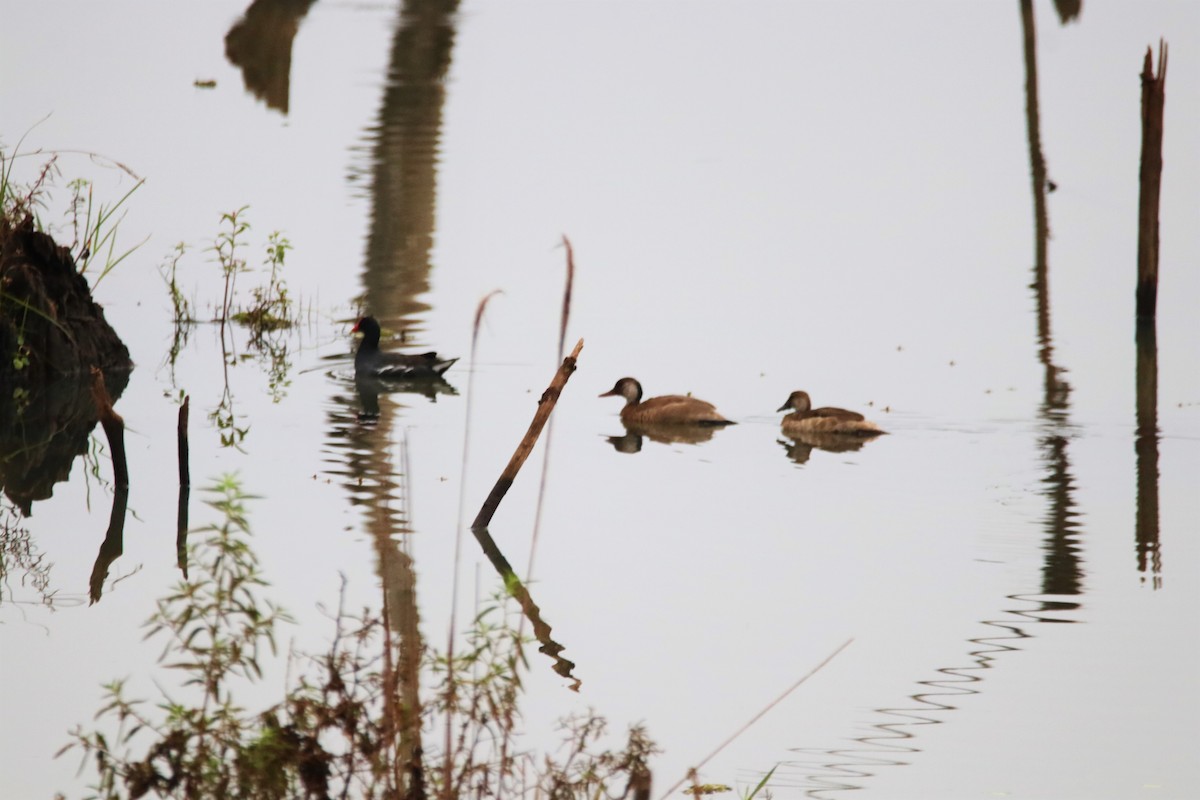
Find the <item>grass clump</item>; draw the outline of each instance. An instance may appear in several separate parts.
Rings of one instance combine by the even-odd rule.
[[[93,289],[110,273],[145,243],[146,239],[126,249],[118,248],[118,232],[127,212],[127,200],[146,182],[124,165],[93,153],[85,153],[91,161],[117,170],[134,179],[134,184],[115,201],[106,202],[96,197],[94,181],[77,177],[65,183],[69,194],[64,214],[71,239],[68,249],[79,273],[87,276],[90,271],[95,277],[90,282]],[[19,152],[24,137],[8,152],[0,142],[0,241],[6,229],[12,230],[27,216],[32,218],[36,230],[47,233],[62,241],[66,240],[65,231],[56,230],[42,216],[51,209],[53,197],[63,178],[59,152],[37,150],[27,153]],[[14,172],[18,159],[44,157],[34,179],[26,183],[18,182]]]

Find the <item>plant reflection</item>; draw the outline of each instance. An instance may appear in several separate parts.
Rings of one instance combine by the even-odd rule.
[[[561,720],[566,755],[524,748],[516,726],[521,716],[523,640],[501,606],[482,607],[466,635],[466,652],[461,656],[422,651],[404,630],[398,638],[394,601],[406,599],[388,591],[382,616],[368,608],[356,614],[346,609],[346,580],[335,615],[334,639],[323,653],[292,652],[284,693],[279,701],[255,709],[239,703],[237,695],[262,680],[268,654],[275,655],[278,626],[293,620],[271,601],[252,544],[246,494],[234,476],[226,476],[211,488],[209,504],[220,516],[195,546],[196,576],[173,586],[144,625],[147,637],[165,641],[159,667],[182,675],[182,687],[163,688],[164,675],[153,675],[158,702],[134,698],[140,691],[128,678],[109,681],[92,729],[77,725],[60,754],[75,749],[83,754],[81,769],[92,773],[97,796],[271,797],[453,798],[471,796],[616,797],[617,785],[634,786],[640,799],[650,794],[649,758],[657,751],[640,726],[631,727],[623,750],[601,750],[606,721],[591,713]],[[444,754],[422,748],[422,732],[452,721]],[[432,679],[424,698],[417,693],[416,678],[423,668]]]
[[[786,769],[802,772],[810,797],[826,797],[829,793],[864,788],[864,780],[875,775],[880,767],[906,765],[920,749],[914,745],[918,726],[944,723],[943,713],[958,709],[952,699],[980,693],[980,685],[1000,655],[1021,649],[1019,643],[1035,636],[1026,628],[1033,624],[1074,622],[1057,614],[1075,612],[1082,606],[1073,599],[1083,592],[1078,540],[1079,528],[1068,450],[1070,440],[1069,407],[1070,387],[1064,377],[1065,370],[1054,363],[1048,277],[1048,248],[1049,228],[1046,197],[1049,187],[1041,146],[1037,86],[1036,44],[1032,0],[1021,0],[1026,74],[1026,115],[1031,171],[1035,225],[1034,289],[1036,304],[1038,358],[1043,370],[1043,391],[1039,411],[1041,426],[1040,448],[1046,471],[1042,481],[1049,506],[1044,522],[1046,537],[1041,582],[1037,595],[1012,594],[1006,598],[1032,607],[1004,610],[1005,618],[979,622],[998,633],[967,640],[976,647],[968,652],[969,664],[936,670],[943,677],[917,682],[928,689],[909,696],[915,705],[874,710],[886,720],[872,723],[870,734],[852,739],[855,745],[837,749],[796,749],[798,753],[819,754],[819,759],[793,762]]]
[[[12,589],[12,579],[16,577],[20,585],[31,587],[37,595],[42,605],[53,608],[55,592],[50,589],[50,563],[44,561],[44,555],[36,550],[29,530],[21,524],[20,511],[6,498],[0,496],[0,605],[4,600],[4,590],[8,589],[9,601],[15,600]]]

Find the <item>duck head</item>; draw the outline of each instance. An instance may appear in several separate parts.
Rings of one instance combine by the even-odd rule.
[[[811,400],[808,394],[804,391],[794,391],[788,396],[787,400],[777,411],[793,410],[799,412],[805,412],[811,410]]]
[[[598,397],[617,396],[625,398],[627,405],[640,402],[643,391],[639,382],[635,379],[631,377],[624,377],[617,381],[611,390],[600,395]]]

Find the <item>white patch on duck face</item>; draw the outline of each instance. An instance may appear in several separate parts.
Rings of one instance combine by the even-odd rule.
[[[619,393],[630,403],[635,403],[640,401],[643,391],[641,385],[636,379],[630,378],[622,378],[618,384],[620,388]]]
[[[640,400],[642,392],[640,384],[636,379],[627,377],[618,380],[610,390],[600,395],[600,397],[613,396],[618,396],[623,397],[626,401],[626,406],[636,403]]]

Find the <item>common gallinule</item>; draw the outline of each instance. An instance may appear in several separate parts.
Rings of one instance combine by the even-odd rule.
[[[784,417],[781,424],[783,433],[790,436],[809,433],[846,434],[861,436],[875,436],[886,433],[873,423],[866,420],[862,414],[840,408],[828,407],[813,409],[809,395],[803,391],[794,391],[777,411],[790,410],[794,411]]]
[[[622,421],[627,424],[724,426],[736,423],[720,415],[712,404],[689,396],[670,395],[655,397],[642,401],[643,390],[639,382],[630,376],[617,381],[613,388],[599,397],[618,396],[625,398],[626,403],[620,413]]]
[[[412,355],[408,354],[385,352],[379,349],[381,329],[376,319],[367,315],[358,321],[351,332],[362,333],[363,337],[355,356],[355,370],[357,376],[367,375],[387,379],[440,378],[458,358],[443,359],[434,352]]]

